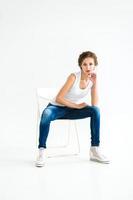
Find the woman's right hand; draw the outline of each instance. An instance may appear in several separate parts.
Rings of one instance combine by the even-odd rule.
[[[84,102],[83,103],[77,104],[77,109],[80,109],[85,107],[89,105],[88,104]]]

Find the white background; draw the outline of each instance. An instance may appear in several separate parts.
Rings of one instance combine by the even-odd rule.
[[[35,156],[34,151],[36,147],[36,108],[37,110],[35,91],[36,87],[61,87],[70,73],[79,70],[77,60],[80,53],[87,50],[94,51],[98,58],[99,63],[98,68],[100,106],[102,123],[101,121],[102,142],[103,146],[117,165],[106,169],[108,173],[112,176],[114,172],[119,171],[118,181],[113,191],[105,190],[111,194],[110,199],[121,197],[132,199],[133,197],[131,190],[130,180],[133,176],[131,168],[133,164],[132,155],[132,135],[133,131],[132,124],[133,100],[132,89],[133,81],[132,77],[133,69],[133,37],[132,39],[133,31],[132,25],[133,19],[133,4],[131,0],[94,1],[84,0],[73,0],[69,1],[61,0],[54,1],[48,0],[33,1],[29,0],[18,1],[12,0],[0,0],[0,65],[1,69],[0,76],[0,117],[1,121],[0,130],[0,144],[2,165],[2,169],[6,171],[1,182],[3,186],[2,199],[16,199],[19,194],[20,190],[16,193],[10,188],[10,184],[6,186],[8,180],[14,180],[13,189],[20,179],[13,179],[14,167],[19,175],[19,169],[24,170],[22,174],[27,173],[27,166],[30,173],[34,165],[32,162]],[[38,197],[38,193],[34,193],[35,189],[40,187],[35,183],[38,181],[38,175],[34,168],[34,173],[36,173],[36,179],[32,182],[33,190],[27,192],[27,197]],[[125,184],[120,191],[115,188],[120,186],[120,182],[121,175]],[[94,196],[87,190],[85,194],[87,199]],[[81,127],[86,131],[86,123],[82,120]],[[65,193],[62,192],[62,196],[55,192],[54,196],[60,199]],[[103,187],[101,199],[106,197],[103,183]],[[46,182],[46,194],[51,191]],[[78,190],[76,194],[79,198],[83,197],[82,192],[78,194]],[[121,168],[128,173],[123,175],[123,171],[117,170]],[[109,188],[113,187],[113,177],[112,179]],[[123,164],[126,159],[126,167],[122,168]],[[21,184],[25,184],[25,179],[22,179]],[[94,165],[95,170],[94,175],[98,169]],[[4,192],[10,191],[6,196]],[[50,200],[54,197],[47,196]],[[82,185],[78,186],[82,191]],[[41,194],[44,196],[43,192],[37,191]],[[47,179],[52,181],[51,176]],[[59,167],[57,163],[56,170]],[[29,179],[31,181],[32,173]],[[69,169],[71,172],[71,164]],[[93,176],[89,178],[95,179]],[[27,191],[26,186],[24,191]],[[41,171],[39,175],[41,178]]]

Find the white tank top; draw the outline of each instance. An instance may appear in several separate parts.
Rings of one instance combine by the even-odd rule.
[[[74,103],[81,103],[83,102],[83,98],[87,96],[89,92],[91,87],[92,87],[93,83],[91,80],[89,82],[86,88],[85,89],[81,89],[79,86],[80,84],[81,74],[81,70],[77,72],[74,72],[74,73],[76,77],[76,78],[71,88],[68,92],[64,97],[65,99],[69,100]],[[55,101],[56,97],[55,97],[49,102],[52,104],[62,106],[66,106],[62,104],[60,104]]]

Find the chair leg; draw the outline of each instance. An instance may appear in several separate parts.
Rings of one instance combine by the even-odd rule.
[[[76,120],[72,120],[74,123],[74,127],[76,135],[76,140],[78,151],[76,153],[66,154],[51,155],[47,156],[50,158],[51,157],[55,157],[70,156],[75,155],[75,156],[79,154],[80,152],[80,146],[79,141],[78,130],[76,122]],[[55,146],[49,147],[46,149],[55,149],[53,148],[58,149],[62,149],[60,148],[64,149],[68,149],[66,148],[69,146],[70,142],[70,128],[71,120],[68,120],[68,134],[67,141],[65,145]],[[36,145],[38,148],[38,132],[39,122],[41,115],[39,107],[39,102],[37,102],[37,118],[36,133]]]
[[[74,121],[75,128],[77,140],[77,144],[78,150],[77,154],[81,153],[80,152],[80,149],[79,136],[78,132],[77,123],[78,122]]]
[[[70,120],[66,120],[68,121],[68,129],[67,140],[66,144],[62,145],[54,146],[49,146],[50,149],[55,148],[67,148],[69,146],[70,140]]]
[[[39,124],[40,114],[39,103],[37,101],[37,114],[36,127],[36,145],[38,148],[38,136]]]
[[[69,153],[54,155],[48,155],[48,158],[57,157],[73,156],[75,156],[79,155],[80,151],[80,145],[79,141],[78,130],[77,125],[75,120],[72,122],[74,123],[74,127],[76,135],[76,140],[78,151],[73,153]],[[68,135],[67,144],[65,146],[64,145],[62,149],[67,149],[68,145],[69,147],[70,141],[70,126],[71,120],[68,120],[69,125],[68,128]],[[48,149],[53,148],[59,148],[57,149],[61,148],[61,146],[58,146],[54,147],[48,147]]]

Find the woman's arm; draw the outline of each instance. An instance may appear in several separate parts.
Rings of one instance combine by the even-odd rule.
[[[91,80],[92,78],[93,84],[93,85],[91,89],[91,105],[96,106],[98,105],[98,99],[99,101],[98,92],[98,84],[97,75],[95,74],[93,74]]]
[[[73,85],[76,78],[74,74],[72,72],[68,77],[65,83],[58,93],[55,100],[56,102],[64,105],[71,108],[75,108],[79,109],[86,106],[86,105],[85,103],[77,104],[70,101],[64,98],[65,94],[69,91],[72,86]]]

